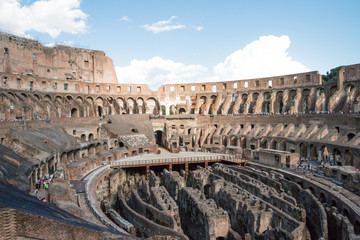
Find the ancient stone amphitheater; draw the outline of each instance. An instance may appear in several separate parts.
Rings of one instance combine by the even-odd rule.
[[[360,64],[333,68],[326,76],[321,76],[317,71],[256,79],[206,83],[163,85],[156,91],[151,91],[146,84],[118,84],[112,61],[101,51],[68,47],[59,45],[49,49],[36,41],[0,33],[0,239],[192,239],[196,240],[215,239],[295,239],[299,240],[338,239],[360,239],[360,176],[359,172],[360,134]],[[52,178],[49,190],[40,190],[47,202],[40,201],[34,196],[37,184],[43,177]]]

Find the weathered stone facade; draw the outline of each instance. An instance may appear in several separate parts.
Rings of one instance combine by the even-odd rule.
[[[35,238],[44,238],[25,222],[32,219],[41,224],[49,217],[51,226],[60,225],[63,233],[55,232],[49,239],[83,238],[90,235],[94,239],[126,238],[125,233],[152,239],[332,239],[359,239],[360,231],[359,197],[353,193],[359,190],[360,142],[359,108],[360,64],[344,66],[337,69],[337,76],[324,82],[318,71],[255,79],[208,83],[180,84],[167,84],[154,91],[141,84],[118,84],[112,61],[101,51],[58,46],[49,49],[36,41],[0,33],[0,142],[1,146],[0,181],[33,193],[36,182],[44,176],[54,175],[55,180],[49,191],[51,203],[81,218],[101,224],[116,232],[108,232],[105,228],[74,222],[67,213],[61,218],[40,212],[40,217],[35,213],[41,207],[23,196],[22,205],[12,205],[0,197],[0,210],[6,214],[0,215],[1,234],[11,239],[19,236]],[[160,167],[149,174],[149,168],[141,167],[131,170],[112,170],[108,164],[121,159],[139,155],[145,160],[147,154],[158,153],[158,145],[172,152],[208,152],[228,154],[247,160],[250,167],[227,166],[219,164],[199,169],[169,169],[162,172]],[[326,165],[322,171],[332,182],[320,175],[299,175],[289,171],[300,159],[332,162],[334,166]],[[11,222],[17,222],[21,228],[17,234]],[[29,209],[19,209],[28,202]]]

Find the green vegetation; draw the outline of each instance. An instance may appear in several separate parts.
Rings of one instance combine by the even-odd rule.
[[[344,66],[340,66],[335,68],[334,68],[327,72],[326,75],[322,75],[322,78],[323,84],[327,83],[329,80],[336,79],[338,75],[339,70]]]
[[[161,106],[162,115],[166,115],[166,107],[165,106]]]

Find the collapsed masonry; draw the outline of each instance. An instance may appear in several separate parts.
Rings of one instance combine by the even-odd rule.
[[[227,166],[220,164],[216,164],[211,167],[205,168],[200,167],[190,173],[187,180],[183,171],[179,172],[164,170],[158,175],[152,170],[148,182],[142,174],[132,170],[120,170],[112,175],[109,181],[111,183],[115,179],[120,180],[110,188],[117,188],[118,192],[113,196],[110,201],[106,201],[105,211],[112,211],[116,210],[123,220],[133,224],[132,234],[142,237],[157,237],[167,240],[166,236],[170,236],[174,239],[192,239],[196,240],[209,239],[319,239],[357,239],[358,222],[352,224],[349,215],[340,213],[336,206],[328,204],[322,192],[322,203],[317,198],[313,187],[308,190],[304,189],[301,182],[297,183],[291,180],[291,176],[284,175],[269,168],[264,168],[256,166],[250,167]]]

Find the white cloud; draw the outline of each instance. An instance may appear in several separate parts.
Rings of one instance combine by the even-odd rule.
[[[301,63],[293,60],[289,55],[287,51],[290,45],[290,38],[285,35],[280,37],[274,36],[263,36],[247,45],[242,49],[236,51],[225,58],[224,62],[219,63],[210,70],[206,67],[201,65],[188,65],[170,60],[165,60],[158,56],[146,61],[136,60],[131,61],[130,66],[120,67],[116,67],[117,75],[120,83],[129,83],[134,82],[148,84],[150,88],[154,90],[162,84],[194,82],[205,82],[231,80],[249,79],[254,78],[275,76],[309,71],[309,69]]]
[[[287,50],[290,45],[290,40],[288,36],[284,35],[280,37],[269,35],[271,36],[263,36],[247,45],[242,49],[235,52],[226,57],[224,62],[220,63],[213,67],[213,70],[215,78],[224,80],[235,79],[255,78],[272,76],[290,74],[292,73],[309,71],[309,69],[301,63],[293,60],[288,54]]]
[[[176,83],[191,82],[198,79],[195,78],[203,78],[207,72],[207,68],[200,65],[186,65],[182,63],[175,62],[171,60],[167,60],[160,57],[155,57],[151,59],[146,61],[142,60],[137,60],[135,59],[131,61],[130,66],[122,67],[116,67],[116,72],[120,83],[129,83],[133,82],[145,84],[148,84],[152,89],[156,90],[161,84],[168,83]]]
[[[126,22],[131,20],[127,17],[129,16],[124,16],[119,20],[121,21],[125,21]]]
[[[143,26],[144,29],[148,31],[150,31],[156,34],[162,32],[174,30],[179,29],[186,28],[186,26],[185,25],[177,24],[173,25],[171,24],[173,19],[177,18],[176,16],[172,16],[167,20],[165,20],[159,21],[150,25],[147,24]]]
[[[0,28],[6,31],[10,31],[22,35],[29,31],[35,31],[48,34],[52,37],[55,38],[63,32],[75,34],[86,32],[86,23],[87,15],[79,8],[81,0],[39,0],[34,2],[30,5],[22,6],[21,0],[0,0]]]
[[[197,30],[195,31],[199,31],[203,30],[203,26],[195,26],[197,27],[193,27]]]

